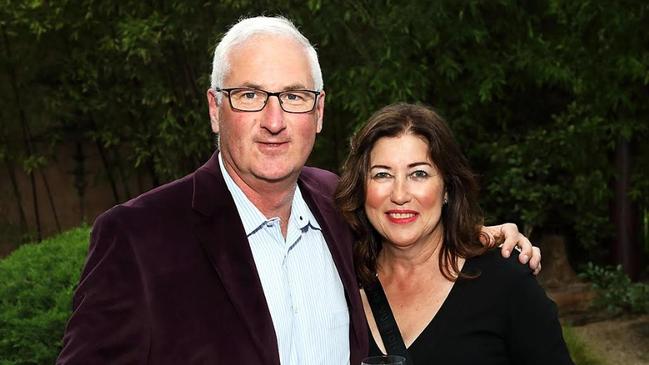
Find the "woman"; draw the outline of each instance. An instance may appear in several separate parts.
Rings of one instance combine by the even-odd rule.
[[[562,336],[555,305],[547,297],[527,267],[484,247],[480,242],[480,230],[483,220],[477,201],[477,183],[449,128],[433,110],[419,105],[397,104],[380,109],[353,138],[350,154],[344,166],[335,200],[359,238],[354,254],[357,274],[362,287],[368,288],[379,283],[385,293],[408,354],[415,364],[572,364]],[[386,354],[385,348],[365,292],[361,290],[370,331],[370,355]]]

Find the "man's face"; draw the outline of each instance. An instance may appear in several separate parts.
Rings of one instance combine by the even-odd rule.
[[[321,131],[324,105],[324,93],[319,96],[314,110],[308,113],[300,114],[287,113],[282,110],[277,97],[271,96],[263,110],[256,112],[245,112],[233,110],[228,101],[226,93],[222,93],[221,105],[217,105],[213,94],[208,92],[212,130],[220,135],[220,147],[225,167],[235,180],[253,188],[261,183],[278,182],[295,182],[313,147],[316,134]],[[313,90],[314,86],[305,49],[290,38],[268,35],[255,36],[234,48],[229,55],[230,69],[225,78],[223,88],[244,87],[251,87],[273,92],[295,89],[306,89]]]

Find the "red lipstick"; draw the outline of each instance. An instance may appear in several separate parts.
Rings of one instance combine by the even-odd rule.
[[[390,210],[385,213],[389,221],[396,224],[407,224],[415,221],[420,213],[412,210]]]

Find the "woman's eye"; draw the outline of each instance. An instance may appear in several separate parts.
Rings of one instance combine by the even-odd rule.
[[[371,177],[374,179],[385,179],[390,177],[390,174],[386,172],[377,172]]]
[[[426,178],[430,176],[426,171],[422,170],[419,170],[412,172],[411,175],[413,178]]]

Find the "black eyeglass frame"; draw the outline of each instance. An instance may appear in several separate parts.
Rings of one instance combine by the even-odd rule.
[[[315,108],[317,103],[318,97],[321,93],[321,91],[317,91],[305,89],[300,89],[288,90],[277,92],[270,92],[262,89],[242,87],[226,88],[218,88],[218,87],[212,90],[218,92],[225,92],[229,103],[230,107],[234,110],[242,112],[258,112],[264,109],[266,106],[270,97],[274,95],[278,99],[281,109],[285,112],[293,114],[302,114],[312,112]],[[233,90],[246,90],[259,91],[263,92],[267,95],[266,99],[263,105],[259,109],[253,110],[245,110],[234,107],[231,100],[230,95]],[[282,101],[280,97],[281,94],[293,92],[307,92],[311,93],[315,95],[313,106],[308,110],[299,112],[289,111],[285,109]]]

